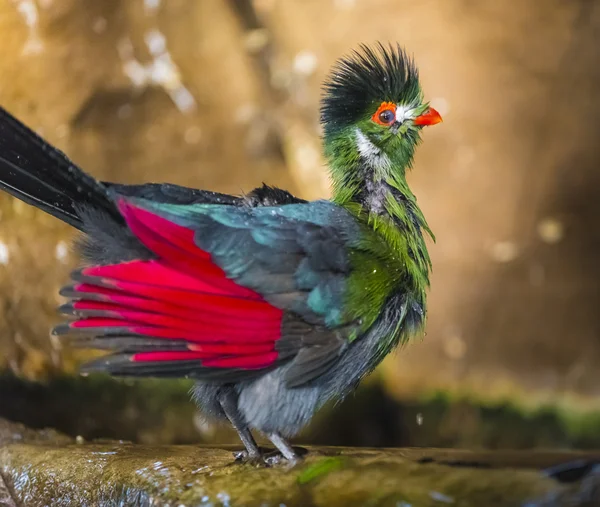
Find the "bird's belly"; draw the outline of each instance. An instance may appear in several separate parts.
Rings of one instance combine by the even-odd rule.
[[[317,382],[313,382],[305,386],[290,388],[286,386],[285,375],[289,366],[283,366],[252,381],[238,386],[239,397],[238,402],[238,408],[250,426],[266,433],[278,433],[284,436],[289,437],[296,435],[310,420],[320,405],[321,394],[324,387]]]
[[[375,348],[375,340],[369,336],[365,336],[349,347],[327,373],[305,385],[291,388],[286,385],[285,374],[288,366],[283,366],[264,375],[253,381],[238,385],[238,408],[251,428],[255,428],[265,433],[278,433],[286,437],[293,437],[309,422],[317,410],[329,400],[345,397],[357,386],[361,378],[369,372],[372,368],[366,357],[372,356],[368,348]]]
[[[365,335],[356,340],[345,349],[339,358],[328,371],[304,386],[290,388],[286,385],[285,376],[287,369],[292,365],[284,365],[254,380],[237,386],[239,396],[238,407],[250,426],[266,433],[279,433],[285,436],[294,436],[307,424],[318,409],[328,401],[345,397],[355,388],[363,377],[371,371],[385,355],[381,353],[382,338],[397,328],[398,311],[399,306],[397,301],[391,299],[381,317]]]

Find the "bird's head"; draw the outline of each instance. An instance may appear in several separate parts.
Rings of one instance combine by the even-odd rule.
[[[326,149],[330,148],[339,153],[347,150],[352,143],[359,155],[378,170],[377,165],[386,166],[400,164],[409,165],[415,148],[420,138],[420,132],[423,127],[436,124],[442,121],[441,115],[424,100],[415,65],[400,46],[385,46],[378,44],[374,49],[364,46],[336,63],[328,80],[325,84],[321,110],[321,121],[323,125]]]

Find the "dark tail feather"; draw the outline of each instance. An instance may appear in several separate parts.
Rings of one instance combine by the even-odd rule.
[[[84,207],[102,210],[118,220],[122,220],[118,211],[108,196],[106,187],[84,172],[72,162],[61,152],[50,145],[0,106],[0,188],[17,198],[46,212],[81,230],[84,225],[79,211]]]

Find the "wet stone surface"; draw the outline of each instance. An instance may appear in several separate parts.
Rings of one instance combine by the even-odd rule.
[[[265,467],[234,462],[232,449],[195,446],[147,446],[118,442],[78,442],[50,431],[35,432],[4,421],[0,426],[0,499],[3,493],[7,500],[1,505],[54,506],[82,505],[165,506],[340,506],[357,505],[406,507],[455,505],[463,507],[504,506],[548,507],[565,505],[587,507],[600,503],[600,472],[596,464],[600,459],[600,453],[543,453],[444,451],[432,449],[403,449],[311,448],[303,461],[294,467],[284,465]]]

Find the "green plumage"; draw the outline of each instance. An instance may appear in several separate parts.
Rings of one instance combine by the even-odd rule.
[[[325,127],[324,152],[332,178],[333,200],[277,206],[236,207],[211,204],[177,205],[137,199],[136,204],[178,224],[196,231],[195,242],[235,281],[256,291],[272,304],[313,324],[334,330],[351,342],[365,335],[382,316],[389,301],[398,295],[400,306],[392,311],[393,320],[379,339],[379,345],[371,362],[375,365],[398,344],[418,332],[424,324],[431,263],[423,234],[433,235],[406,181],[406,172],[411,166],[422,128],[415,119],[430,108],[423,100],[415,69],[402,52],[380,48],[380,55],[363,47],[364,53],[354,55],[354,60],[343,61],[326,88],[327,95],[322,112]],[[378,124],[372,116],[382,103],[392,103],[398,119],[393,126]],[[370,85],[372,96],[365,96],[366,76],[370,79],[379,72],[381,80]]]
[[[420,330],[414,326],[402,325],[407,311],[414,306],[422,311],[422,318],[418,319],[418,328],[424,324],[431,263],[423,233],[434,237],[406,180],[406,170],[411,168],[415,149],[420,141],[420,127],[412,120],[428,110],[429,105],[424,103],[416,69],[401,51],[379,47],[380,54],[366,48],[349,62],[342,62],[325,88],[327,92],[335,96],[334,103],[350,105],[357,103],[351,122],[327,121],[334,113],[326,100],[321,114],[325,123],[324,151],[332,178],[333,201],[348,210],[357,220],[375,233],[377,240],[370,234],[364,234],[361,249],[352,253],[355,270],[349,278],[346,308],[350,314],[361,315],[367,327],[376,321],[386,301],[395,293],[403,293],[406,309],[401,309],[397,324],[389,335],[382,337],[377,362],[399,343]],[[382,102],[391,102],[409,113],[396,132],[373,121],[372,116]],[[371,96],[365,98],[363,80],[372,78],[373,74],[383,74],[381,80],[372,83]]]
[[[283,190],[264,186],[240,197],[165,184],[123,185],[96,182],[0,107],[0,187],[82,230],[86,235],[81,250],[90,266],[73,274],[74,284],[61,292],[72,300],[62,309],[77,320],[57,327],[56,333],[114,353],[87,364],[87,371],[103,371],[114,375],[192,377],[197,381],[193,398],[210,414],[231,420],[253,460],[262,455],[249,430],[261,430],[291,462],[299,458],[282,437],[296,435],[323,403],[347,395],[394,347],[423,329],[431,264],[423,234],[433,236],[405,179],[424,126],[441,122],[439,114],[424,101],[415,65],[401,48],[378,46],[374,49],[364,47],[338,62],[324,88],[321,112],[325,157],[332,177],[333,199],[307,202]]]

